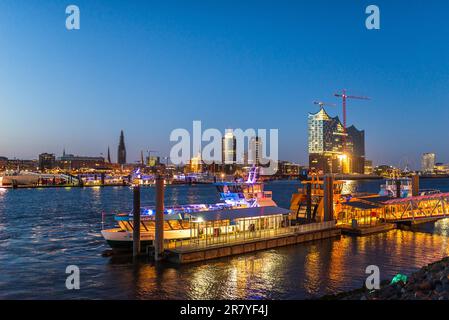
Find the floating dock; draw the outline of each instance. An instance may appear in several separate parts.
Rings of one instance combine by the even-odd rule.
[[[329,222],[316,223],[291,227],[282,234],[265,237],[225,243],[201,246],[195,245],[187,245],[176,248],[166,250],[166,256],[168,260],[175,263],[184,264],[231,256],[279,247],[307,242],[317,240],[338,237],[341,235],[341,230],[337,228],[334,221],[327,221]]]
[[[350,235],[355,236],[362,236],[385,232],[395,229],[396,229],[396,225],[392,223],[383,223],[385,224],[380,224],[372,226],[361,226],[353,227],[349,225],[344,225],[338,226],[341,230],[342,234]]]

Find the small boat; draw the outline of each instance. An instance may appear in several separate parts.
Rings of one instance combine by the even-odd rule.
[[[408,177],[393,177],[395,178],[390,178],[386,180],[385,184],[381,185],[379,193],[380,196],[394,197],[398,197],[398,187],[399,189],[399,196],[402,198],[412,197],[413,193],[412,192],[413,187],[412,186],[412,179]],[[441,193],[441,191],[436,189],[419,189],[418,196],[421,196]]]

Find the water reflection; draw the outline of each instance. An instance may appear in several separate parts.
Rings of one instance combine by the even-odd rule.
[[[449,255],[449,220],[441,220],[433,225],[422,225],[415,232],[398,230],[360,238],[344,237],[308,243],[189,265],[181,266],[164,263],[153,264],[145,261],[135,266],[129,258],[107,257],[100,256],[107,246],[99,234],[101,226],[101,212],[127,211],[132,208],[132,194],[129,188],[118,187],[95,190],[73,188],[69,191],[56,189],[8,191],[0,195],[0,264],[3,268],[0,277],[0,298],[78,298],[153,299],[298,299],[309,298],[361,287],[366,277],[365,270],[368,265],[374,264],[380,267],[382,279],[390,279],[398,272],[409,274],[424,265]],[[171,186],[166,189],[166,197],[180,203],[217,201],[214,186]],[[65,278],[64,267],[71,263],[79,265],[83,273],[83,292],[68,292],[63,285]],[[280,206],[287,207],[292,193],[298,186],[298,181],[270,183],[266,190],[272,190],[275,200]],[[380,181],[357,182],[358,191],[376,190]],[[154,201],[154,188],[143,188],[142,193],[143,203],[150,204]]]
[[[357,185],[358,185],[356,181],[349,180],[345,180],[343,186],[342,190],[342,194],[350,194],[355,193],[359,190],[357,190]]]
[[[181,266],[141,264],[139,268],[127,267],[112,268],[109,277],[120,276],[123,287],[119,289],[132,297],[143,299],[165,298],[178,299],[297,299],[318,297],[324,295],[361,287],[366,277],[365,270],[368,265],[374,264],[380,267],[382,279],[390,279],[397,273],[409,274],[420,267],[449,255],[449,250],[446,237],[418,232],[395,230],[385,233],[361,238],[343,237],[339,240],[331,239],[228,258],[208,261],[207,263]]]

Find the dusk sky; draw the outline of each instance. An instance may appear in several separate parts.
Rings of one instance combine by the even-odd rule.
[[[418,168],[421,152],[436,152],[438,162],[449,162],[449,23],[447,19],[449,5],[448,1],[340,1],[114,1],[110,0],[36,1],[1,0],[0,5],[0,105],[1,109],[0,154],[11,158],[36,158],[41,151],[61,155],[64,146],[68,153],[93,156],[106,153],[109,145],[115,161],[120,130],[124,129],[129,161],[137,160],[141,150],[158,150],[160,156],[166,156],[170,149],[169,134],[175,128],[192,129],[192,120],[201,120],[205,128],[275,128],[279,129],[280,158],[305,164],[307,160],[307,113],[318,111],[312,101],[321,100],[338,105],[327,109],[330,114],[341,116],[341,101],[332,95],[344,88],[351,94],[371,97],[371,101],[348,101],[348,123],[366,131],[366,155],[377,164],[387,163]],[[69,31],[65,28],[65,7],[70,4],[77,4],[81,11],[81,30]],[[365,8],[370,4],[379,5],[381,12],[381,30],[365,29]]]

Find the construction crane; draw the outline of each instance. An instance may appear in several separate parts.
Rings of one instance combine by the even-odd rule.
[[[342,93],[335,93],[334,96],[340,98],[342,98],[343,120],[343,128],[344,132],[343,139],[343,145],[345,152],[346,150],[346,139],[347,119],[347,114],[346,107],[347,99],[369,100],[371,99],[367,97],[359,96],[347,95],[345,89],[343,89]]]
[[[325,106],[335,106],[333,107],[337,106],[335,104],[331,104],[320,101],[314,101],[315,106],[316,105],[319,105],[321,109],[322,108]]]

